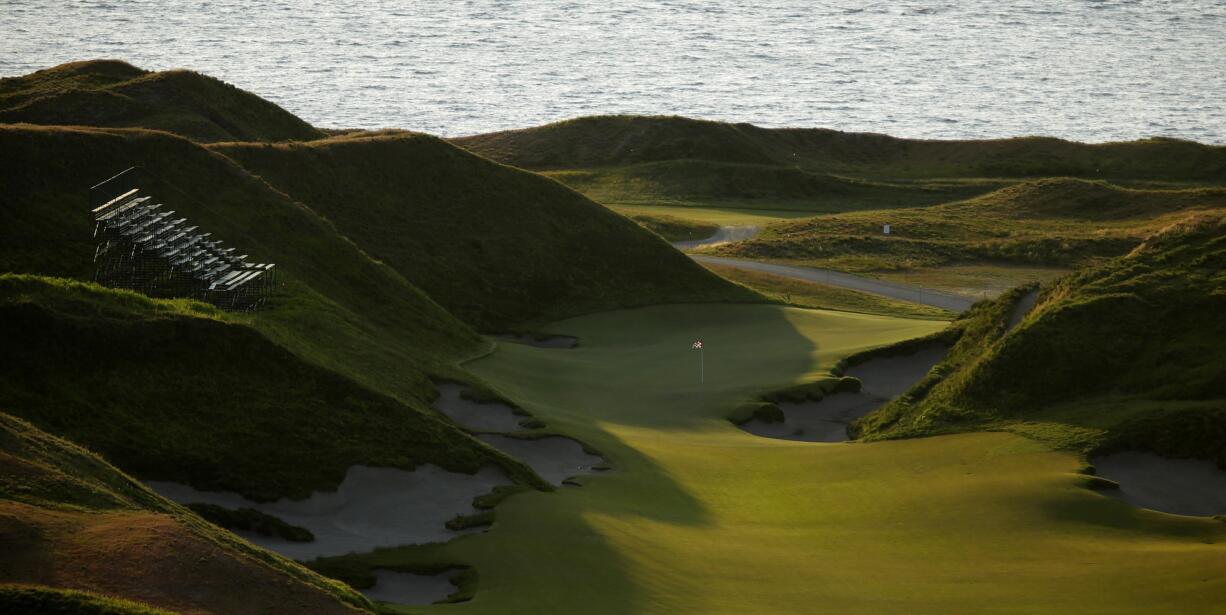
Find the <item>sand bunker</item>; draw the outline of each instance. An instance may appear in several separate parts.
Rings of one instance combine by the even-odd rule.
[[[757,225],[740,225],[738,226],[722,226],[711,236],[705,239],[673,242],[673,246],[680,250],[686,250],[703,246],[714,245],[746,240],[752,238],[757,235],[758,229]]]
[[[479,403],[465,399],[461,395],[466,387],[453,383],[442,383],[437,386],[439,397],[434,403],[434,407],[453,420],[457,424],[474,432],[512,432],[520,429],[519,421],[525,418],[514,414],[513,409],[502,403]]]
[[[599,472],[595,467],[603,465],[604,461],[601,457],[586,453],[581,444],[569,438],[554,436],[532,439],[523,439],[491,434],[485,434],[478,437],[495,448],[525,463],[544,479],[555,485],[562,485],[564,480],[574,476]]]
[[[1152,453],[1130,451],[1101,456],[1092,460],[1097,475],[1119,483],[1121,489],[1102,491],[1135,506],[1174,514],[1204,516],[1226,514],[1226,472],[1210,461],[1189,459],[1169,459]]]
[[[885,400],[860,393],[836,393],[816,402],[790,403],[778,403],[785,416],[784,422],[766,422],[755,418],[741,425],[745,431],[761,436],[782,439],[818,442],[841,442],[850,439],[847,430],[848,424],[880,406]]]
[[[907,390],[926,375],[929,370],[944,357],[948,350],[944,346],[932,345],[909,355],[877,358],[848,369],[846,375],[860,378],[863,390],[855,393],[843,392],[827,396],[820,401],[778,404],[786,419],[781,422],[767,422],[755,418],[739,426],[747,432],[765,437],[816,442],[841,442],[850,439],[846,429],[850,423],[874,410]]]
[[[568,349],[578,347],[578,338],[572,336],[560,335],[552,335],[539,337],[532,335],[514,334],[498,335],[498,339],[516,343],[528,345],[541,348],[562,349]]]
[[[473,498],[510,482],[500,469],[486,467],[474,475],[455,473],[427,464],[411,472],[392,468],[351,467],[336,492],[316,492],[304,500],[280,500],[270,503],[255,503],[231,492],[203,492],[186,485],[150,480],[148,486],[163,496],[180,503],[208,503],[233,509],[249,507],[277,517],[293,525],[309,529],[315,536],[315,542],[300,543],[251,533],[237,532],[252,542],[298,560],[368,551],[381,547],[446,541],[462,533],[446,529],[445,523],[457,515],[474,513]]]
[[[362,591],[364,595],[373,600],[406,605],[426,605],[443,600],[456,591],[456,587],[451,582],[451,578],[460,573],[454,570],[432,575],[423,575],[376,569],[374,573],[376,578],[376,586]]]
[[[1017,326],[1035,307],[1039,293],[1039,289],[1034,289],[1029,292],[1019,299],[1015,305],[1009,319],[1006,330],[1010,330]]]
[[[888,401],[904,393],[925,376],[948,352],[948,348],[938,344],[933,344],[908,355],[895,356],[876,358],[849,368],[844,375],[859,378],[862,383],[862,393]]]

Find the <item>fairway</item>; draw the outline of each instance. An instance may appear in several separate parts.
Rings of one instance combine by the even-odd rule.
[[[1078,459],[1009,434],[987,433],[865,444],[818,444],[760,438],[740,431],[721,417],[756,393],[816,376],[837,359],[864,348],[931,333],[944,325],[938,322],[765,306],[661,306],[599,314],[556,323],[549,330],[579,336],[580,347],[565,351],[510,344],[467,366],[555,428],[583,440],[604,454],[615,470],[606,475],[582,478],[583,487],[517,495],[500,505],[493,531],[430,548],[435,557],[475,565],[481,578],[475,599],[464,604],[406,608],[406,612],[473,613],[605,613],[1162,612],[1223,612],[1226,572],[1222,522],[1139,511],[1084,488]],[[421,555],[393,549],[366,556],[371,563],[389,565]],[[706,383],[700,386],[695,338],[705,342]]]

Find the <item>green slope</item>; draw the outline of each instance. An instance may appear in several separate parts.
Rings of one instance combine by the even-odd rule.
[[[192,512],[158,496],[90,452],[44,432],[21,420],[0,412],[0,549],[0,609],[5,612],[74,613],[163,613],[145,605],[192,612],[257,612],[290,607],[337,613],[371,608],[369,602],[357,593],[284,558],[258,548],[203,521]],[[263,591],[244,594],[243,588],[262,585]]]
[[[1222,183],[1226,177],[1226,148],[1166,139],[1100,144],[1082,144],[1047,138],[1023,138],[975,141],[938,141],[901,139],[883,135],[847,133],[824,129],[766,129],[747,124],[731,124],[674,117],[604,116],[581,118],[543,126],[453,139],[454,143],[491,159],[544,173],[605,204],[635,211],[636,207],[671,206],[678,215],[701,220],[713,220],[710,210],[780,219],[812,214],[919,207],[972,198],[1030,177],[1065,176],[1146,185],[1156,183]]]
[[[751,240],[710,248],[710,252],[737,257],[786,260],[855,271],[885,271],[983,261],[1029,265],[1074,266],[1128,252],[1155,230],[1190,212],[1226,209],[1226,188],[1130,189],[1099,181],[1056,178],[1022,182],[972,199],[922,208],[841,213],[772,224]],[[882,235],[883,224],[891,224],[890,236]]]
[[[390,549],[361,558],[370,564],[399,565],[433,557],[439,562],[472,564],[480,571],[480,585],[472,602],[399,610],[432,613],[935,613],[1087,613],[1220,612],[1226,572],[1226,523],[1143,511],[1083,487],[1087,478],[1076,473],[1084,461],[1012,434],[982,433],[872,443],[824,444],[761,438],[739,430],[724,418],[740,405],[769,391],[823,377],[840,358],[859,351],[941,330],[943,323],[766,306],[664,306],[591,315],[556,323],[550,330],[579,335],[584,344],[566,353],[511,344],[467,365],[536,415],[603,451],[616,471],[582,478],[583,488],[521,494],[501,504],[493,531],[432,548],[432,552]],[[705,341],[706,382],[699,384],[694,338]]]
[[[0,404],[44,429],[89,446],[120,467],[143,478],[184,482],[206,490],[234,490],[252,499],[299,498],[338,485],[351,465],[366,465],[411,468],[430,461],[454,471],[473,473],[486,463],[500,464],[521,481],[533,480],[526,469],[474,441],[435,416],[418,411],[329,370],[301,360],[239,319],[198,303],[158,301],[138,295],[60,279],[0,274],[0,336],[11,344],[0,358]]]
[[[94,593],[35,586],[7,585],[0,585],[0,612],[17,613],[38,613],[44,615],[169,615],[173,612],[152,607],[133,601],[99,595]]]
[[[430,377],[466,379],[453,362],[488,348],[488,344],[386,265],[374,261],[313,212],[249,174],[228,159],[172,135],[145,131],[12,126],[0,128],[0,151],[13,154],[12,163],[0,166],[6,199],[0,211],[0,270],[82,279],[92,275],[92,237],[83,187],[127,164],[143,165],[157,180],[148,189],[171,208],[260,261],[277,263],[282,283],[268,308],[242,322],[270,342],[281,346],[301,360],[330,370],[375,395],[391,396],[399,406],[394,412],[417,418],[395,431],[402,439],[397,466],[420,461],[466,465],[489,454],[489,449],[440,421],[429,403],[436,394]],[[268,494],[279,490],[300,492],[306,483],[287,485],[266,474],[258,487],[225,472],[224,457],[215,454],[212,480]],[[105,401],[128,418],[114,429],[140,420],[137,388]],[[338,437],[331,452],[316,453],[331,466],[353,456],[358,444]],[[226,361],[215,361],[196,384],[222,383]],[[80,392],[71,380],[82,377],[58,370],[67,383],[46,376],[45,386]],[[169,447],[180,437],[142,442],[149,452]],[[178,402],[163,397],[157,410],[168,417]],[[304,480],[318,487],[325,475],[338,477],[335,467]],[[285,431],[294,431],[294,415],[281,415]],[[176,349],[187,355],[191,339],[177,339]],[[103,336],[109,332],[86,321],[83,329]],[[199,350],[217,359],[225,347]],[[102,338],[66,339],[97,346]],[[212,323],[192,321],[192,329],[215,327]],[[282,361],[284,354],[267,350],[266,356]],[[205,335],[196,342],[204,346],[214,339]],[[189,478],[205,480],[198,467]],[[245,332],[241,339],[256,340],[253,333]],[[308,455],[311,448],[302,445],[298,453]],[[14,408],[20,412],[34,412],[35,408]],[[390,449],[378,454],[392,459]],[[194,462],[205,463],[203,451]],[[9,300],[24,301],[18,292]]]
[[[213,78],[185,70],[148,72],[116,60],[98,60],[64,64],[20,77],[0,79],[0,124],[25,122],[48,125],[81,125],[105,127],[138,127],[168,131],[202,142],[242,140],[247,141],[305,140],[322,137],[323,133],[271,102]]]
[[[527,321],[542,321],[602,309],[684,301],[754,301],[758,296],[708,273],[649,232],[554,181],[490,162],[425,134],[386,132],[295,144],[219,144],[210,148],[235,160],[273,186],[332,221],[340,231],[381,262],[386,263],[457,316],[483,330],[502,330]]]
[[[1096,178],[1220,180],[1226,170],[1226,148],[1170,139],[1153,139],[1120,143],[1086,144],[1036,137],[974,141],[946,141],[903,139],[877,134],[846,133],[827,129],[764,129],[748,124],[731,124],[676,117],[600,116],[580,118],[538,127],[453,139],[461,146],[501,162],[535,170],[615,167],[646,162],[688,159],[730,163],[772,164],[872,176],[917,177],[1025,177],[1061,175]]]
[[[747,164],[685,159],[634,164],[625,166],[543,172],[599,202],[615,206],[671,205],[677,207],[738,209],[819,213],[867,209],[917,207],[974,196],[996,187],[999,183],[982,181],[970,182],[942,181],[908,182],[854,179],[784,164]]]
[[[860,421],[859,430],[870,439],[991,428],[1013,429],[1082,452],[1138,447],[1171,456],[1208,457],[1226,465],[1226,355],[1220,342],[1226,332],[1226,223],[1218,216],[1193,216],[1155,235],[1128,255],[1063,278],[1039,295],[1037,307],[1013,330],[1006,325],[1020,290],[978,307],[966,316],[967,332],[945,362],[913,392]]]

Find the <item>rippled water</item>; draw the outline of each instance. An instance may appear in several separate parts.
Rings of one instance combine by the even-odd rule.
[[[613,113],[674,114],[775,126],[821,126],[915,137],[952,138],[1044,134],[1093,142],[1161,135],[1224,143],[1226,132],[1226,1],[967,1],[942,3],[781,0],[753,2],[490,0],[339,3],[327,1],[224,0],[208,2],[2,0],[0,10],[0,75],[11,76],[75,59],[114,57],[151,69],[191,67],[261,94],[317,125],[333,127],[402,127],[451,136],[533,125],[581,115]]]

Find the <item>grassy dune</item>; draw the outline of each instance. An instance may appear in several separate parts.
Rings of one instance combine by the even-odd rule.
[[[64,64],[20,77],[0,79],[0,123],[29,123],[49,125],[79,125],[105,127],[136,127],[168,131],[201,142],[242,140],[247,141],[276,141],[321,138],[323,133],[271,102],[213,78],[187,70],[149,72],[116,60],[98,60]]]
[[[1166,189],[1129,189],[1104,182],[1059,178],[1022,182],[973,199],[923,208],[858,212],[821,216],[769,225],[752,240],[710,248],[712,252],[727,256],[780,260],[853,271],[874,272],[935,267],[970,262],[989,262],[1015,265],[1072,267],[1127,253],[1150,234],[1191,212],[1226,210],[1226,188]],[[891,224],[891,236],[883,235],[882,226]]]
[[[142,165],[157,178],[148,189],[176,211],[260,261],[277,263],[282,283],[269,308],[243,323],[265,339],[287,350],[302,361],[331,370],[376,394],[389,396],[425,420],[416,422],[414,441],[427,442],[448,431],[455,446],[436,446],[403,457],[447,465],[450,459],[484,455],[488,448],[464,438],[427,406],[435,394],[430,376],[462,378],[452,362],[488,348],[489,344],[389,267],[376,261],[338,233],[331,224],[248,173],[228,159],[185,140],[163,133],[133,130],[72,129],[21,125],[0,127],[0,149],[13,154],[12,163],[0,169],[9,200],[0,213],[0,270],[80,279],[91,276],[92,239],[83,186],[125,164]],[[154,437],[142,444],[151,450],[170,445],[183,437]],[[99,345],[98,339],[65,337],[64,343]],[[136,389],[106,402],[118,408]],[[139,406],[126,407],[130,421],[140,421]],[[167,398],[161,411],[169,414],[177,403]],[[90,328],[87,321],[81,330],[109,333],[104,326]],[[192,340],[174,338],[185,353]],[[44,387],[61,386],[55,378],[47,378]],[[280,437],[275,431],[263,435],[271,440]],[[296,419],[285,414],[287,428]],[[215,456],[219,474],[225,465]],[[198,343],[207,351],[208,336]],[[17,412],[34,411],[30,408],[12,408]]]
[[[961,199],[983,193],[1000,185],[994,181],[885,181],[848,178],[782,164],[746,164],[683,159],[579,170],[543,171],[545,175],[558,180],[600,202],[615,207],[664,204],[674,207],[701,207],[752,211],[775,210],[813,214],[872,209],[916,207]]]
[[[670,215],[631,214],[627,216],[635,222],[659,235],[669,242],[700,240],[708,238],[718,231],[719,225],[707,222],[691,220]]]
[[[976,141],[926,141],[816,129],[765,129],[746,124],[730,124],[673,117],[604,116],[580,118],[543,126],[453,139],[454,143],[489,158],[550,175],[606,205],[621,207],[662,206],[676,208],[675,215],[710,220],[707,209],[788,220],[800,213],[817,214],[921,207],[971,198],[1028,178],[1062,176],[1136,184],[1221,183],[1226,174],[1226,148],[1166,139],[1090,145],[1047,138],[1023,138]]]
[[[286,145],[223,144],[212,147],[336,224],[337,229],[475,328],[497,332],[526,321],[545,321],[598,310],[682,301],[753,301],[759,298],[712,275],[636,225],[553,181],[484,160],[434,137],[409,133],[384,133]]]
[[[91,453],[0,412],[0,552],[0,611],[19,613],[162,613],[166,611],[252,613],[290,610],[318,613],[350,613],[371,608],[363,596],[281,557],[255,547],[207,523],[185,509],[163,499]]]
[[[329,489],[340,483],[349,467],[356,464],[410,468],[430,461],[451,470],[471,473],[488,463],[500,465],[521,482],[534,483],[535,478],[527,468],[478,443],[434,415],[419,411],[332,371],[302,360],[249,326],[249,317],[228,315],[199,303],[150,300],[142,295],[59,279],[0,274],[0,335],[12,345],[0,358],[0,405],[47,430],[97,450],[118,466],[143,478],[187,482],[201,489],[232,490],[258,500],[308,496],[312,491]]]
[[[601,314],[559,322],[550,329],[579,336],[584,344],[566,353],[511,345],[468,365],[537,415],[600,448],[616,470],[583,480],[584,488],[518,495],[501,505],[493,531],[430,549],[428,556],[475,565],[480,572],[480,588],[472,602],[404,612],[493,613],[582,612],[592,613],[905,612],[1116,613],[1153,612],[1155,604],[1174,613],[1217,610],[1226,575],[1221,544],[1226,527],[1217,521],[1143,512],[1084,488],[1080,460],[1013,435],[994,433],[863,444],[824,445],[759,438],[738,430],[723,417],[763,392],[822,376],[835,361],[856,351],[940,330],[943,323],[764,306],[670,306]],[[363,558],[382,566],[422,559],[422,551],[391,549]],[[706,385],[698,384],[697,358],[688,346],[696,337],[706,342]]]
[[[537,127],[453,139],[456,144],[498,161],[533,170],[548,170],[614,167],[650,162],[692,159],[726,163],[780,165],[870,177],[955,178],[1064,176],[1164,180],[1219,180],[1226,171],[1226,148],[1170,139],[1153,139],[1121,143],[1083,144],[1051,138],[1034,137],[973,141],[911,140],[876,134],[847,133],[825,129],[766,129],[747,124],[735,124],[661,116],[600,116],[575,119]]]
[[[1089,452],[1122,449],[1148,449],[1169,456],[1211,458],[1226,466],[1226,357],[1220,343],[1226,331],[1226,225],[1220,217],[1192,217],[1155,235],[1128,255],[1063,278],[1040,294],[1037,307],[1013,330],[1007,326],[1018,291],[979,306],[967,318],[967,332],[943,365],[912,393],[860,421],[859,428],[868,437],[879,438],[987,429],[1011,429],[1067,449]]]
[[[768,297],[784,303],[801,307],[934,320],[948,320],[955,314],[938,308],[915,303],[893,300],[882,296],[745,269],[711,264],[706,263],[705,267],[727,279],[746,286]]]

